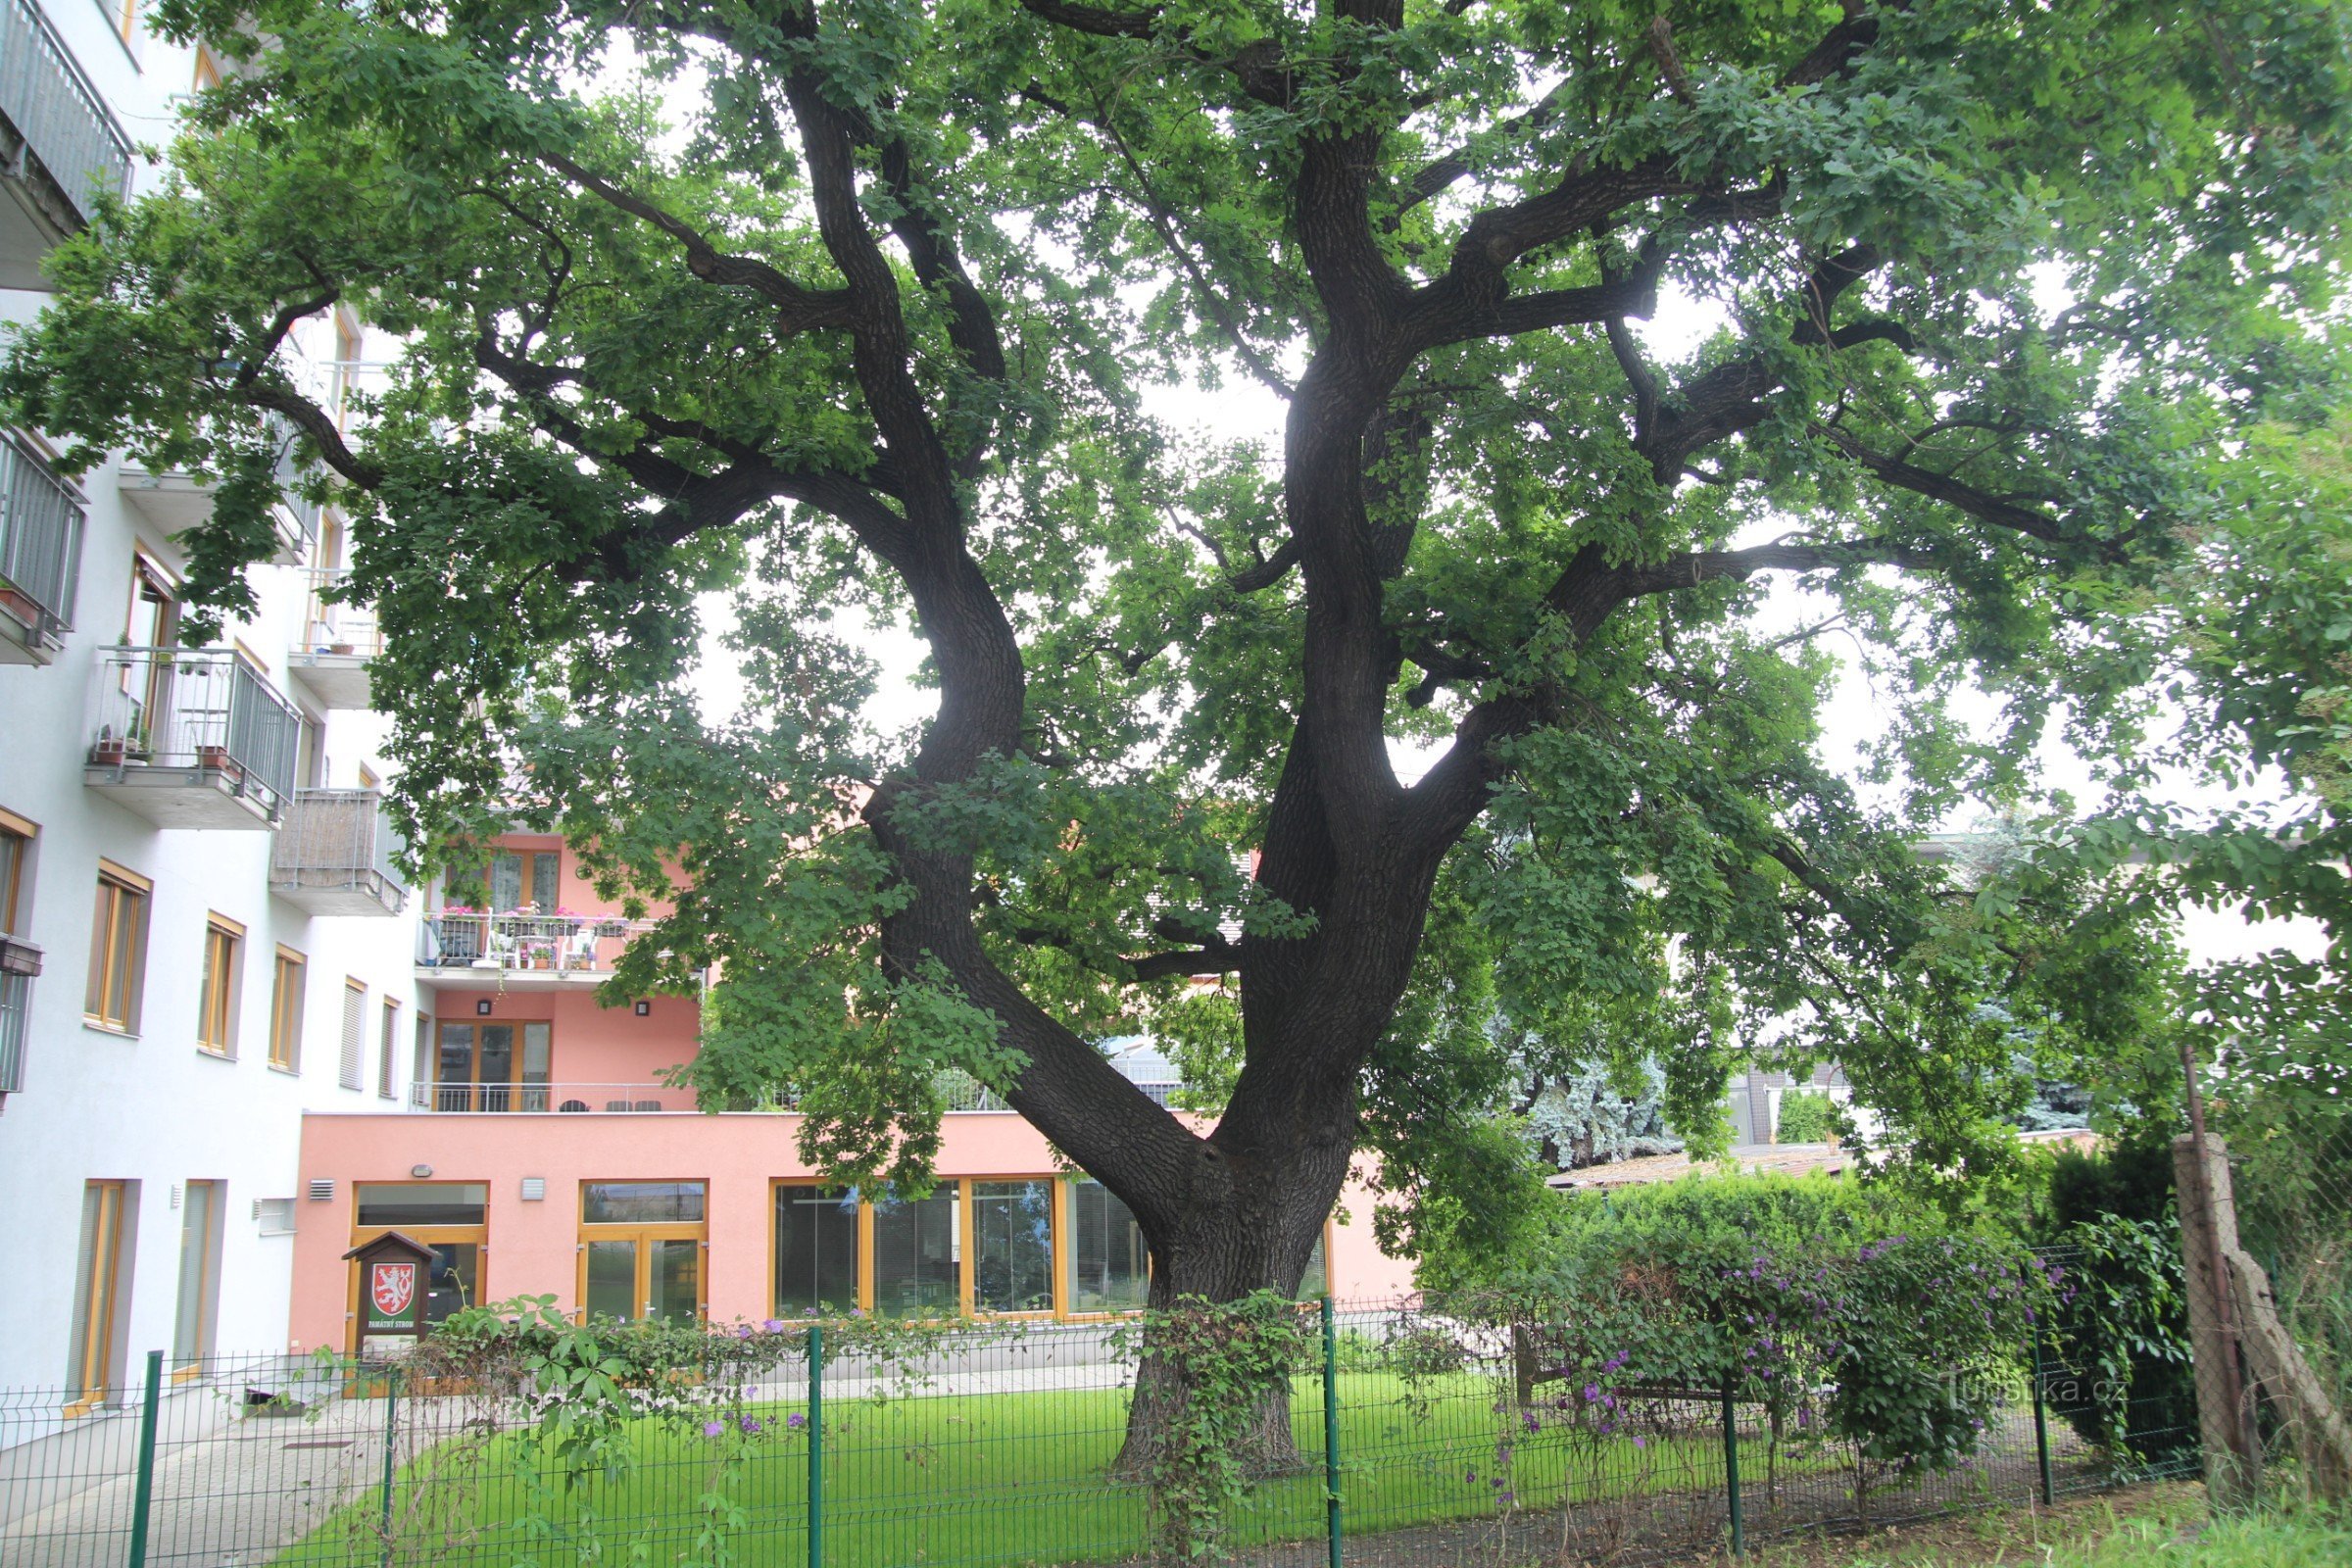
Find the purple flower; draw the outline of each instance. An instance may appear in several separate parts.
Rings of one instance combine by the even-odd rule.
[[[748,1324],[738,1325],[735,1336],[740,1340],[750,1340],[756,1331]]]
[[[786,1416],[786,1424],[789,1429],[799,1430],[807,1426],[807,1417],[803,1414],[795,1412]]]
[[[723,1423],[713,1420],[706,1423],[703,1428],[703,1432],[706,1437],[714,1439],[722,1436],[724,1432]]]
[[[786,1326],[782,1320],[771,1318],[763,1321],[761,1326],[764,1332],[771,1334],[775,1334],[783,1332]]]
[[[763,1424],[758,1419],[749,1415],[745,1415],[740,1420],[740,1429],[746,1436],[756,1436],[763,1432]]]
[[[1522,1424],[1529,1433],[1537,1433],[1540,1429],[1540,1419],[1532,1410],[1522,1412]]]
[[[1588,1383],[1582,1391],[1584,1399],[1590,1403],[1600,1399],[1600,1389],[1596,1383]]]
[[[1639,1449],[1645,1448],[1646,1445],[1645,1437],[1638,1435],[1633,1438],[1634,1446]]]
[[[866,1315],[864,1310],[860,1307],[853,1307],[849,1315],[854,1318],[862,1318]]]

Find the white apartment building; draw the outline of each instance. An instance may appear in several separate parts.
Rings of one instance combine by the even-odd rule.
[[[251,572],[260,609],[202,651],[177,646],[178,535],[210,506],[206,483],[115,461],[69,484],[51,472],[39,431],[0,431],[0,1388],[65,1388],[67,1415],[114,1403],[149,1348],[184,1367],[209,1350],[265,1350],[285,1345],[303,1114],[402,1105],[422,1018],[414,971],[417,900],[401,885],[375,795],[383,722],[368,710],[372,619],[318,597],[345,563],[343,528],[331,512],[287,508],[277,556]],[[155,179],[131,149],[169,141],[176,101],[214,73],[210,56],[144,35],[138,0],[0,0],[0,322],[24,322],[42,308],[40,258],[83,221],[89,189]],[[318,394],[331,400],[364,358],[358,322],[320,318],[299,332]]]

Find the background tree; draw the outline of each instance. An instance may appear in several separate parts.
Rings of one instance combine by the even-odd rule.
[[[1767,1018],[1806,1031],[1938,1161],[1962,1157],[2015,1085],[1987,994],[2057,1048],[2139,1027],[2148,1004],[2122,926],[2019,946],[2032,906],[1963,895],[1908,854],[1909,827],[1971,792],[2015,795],[2054,714],[2090,750],[2132,756],[2160,677],[2205,702],[2163,614],[2198,528],[2227,528],[2219,453],[2312,383],[2339,277],[2351,79],[2342,8],[2318,0],[2190,4],[1167,0],[635,0],[622,4],[164,0],[157,25],[222,41],[243,69],[198,98],[169,184],[58,252],[56,304],[17,344],[4,380],[16,416],[74,444],[222,477],[214,515],[190,539],[193,587],[227,613],[267,541],[283,419],[312,478],[356,514],[353,597],[377,604],[404,821],[425,843],[511,799],[569,825],[610,886],[687,889],[612,985],[632,993],[724,962],[695,1078],[718,1100],[795,1098],[809,1151],[854,1178],[919,1180],[936,1146],[940,1067],[981,1077],[1130,1205],[1152,1244],[1155,1298],[1293,1287],[1357,1151],[1376,1151],[1406,1218],[1502,1169],[1479,1118],[1510,1068],[1486,1026],[1494,997],[1546,1037],[1660,1060],[1683,1124],[1719,1096],[1736,1031]],[[1214,1128],[1196,1133],[1126,1084],[1089,1042],[1183,1006],[1239,1063]],[[291,322],[339,303],[403,338],[386,389],[342,427],[281,351]],[[1903,702],[1875,755],[1903,810],[1875,816],[1823,759],[1832,624]],[[939,708],[908,735],[876,733],[862,617],[913,627]],[[1151,383],[1262,391],[1285,411],[1260,441],[1205,445],[1154,416]],[[688,694],[700,594],[726,587],[750,692],[740,716],[706,724]],[[1663,354],[1639,324],[1663,307],[1719,323],[1693,353]],[[1973,682],[2005,705],[1990,742],[1951,719],[1948,699]],[[1767,614],[1766,575],[1810,584],[1819,620]]]

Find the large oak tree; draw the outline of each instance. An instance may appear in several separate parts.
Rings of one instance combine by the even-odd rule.
[[[354,597],[375,603],[391,640],[373,687],[396,720],[400,803],[420,843],[486,821],[485,801],[564,819],[613,883],[693,885],[614,984],[631,992],[722,964],[697,1076],[710,1103],[798,1103],[811,1149],[848,1176],[916,1180],[935,1145],[944,1069],[989,1083],[1137,1214],[1161,1297],[1293,1287],[1359,1150],[1407,1205],[1462,1196],[1499,1157],[1481,1123],[1528,1031],[1585,1054],[1664,1059],[1681,1119],[1698,1124],[1743,1033],[1774,1026],[1838,1056],[1928,1149],[1956,1150],[1998,1095],[2017,1044],[2143,1023],[2130,941],[2090,925],[2019,937],[2020,899],[1964,898],[1907,852],[1906,819],[2024,787],[2034,738],[2061,718],[2090,751],[2129,760],[2160,682],[2202,704],[2167,594],[2230,517],[2221,472],[2248,424],[2309,416],[2340,277],[2351,76],[2344,10],[2324,0],[2183,1],[929,0],[166,0],[160,25],[229,41],[242,73],[198,97],[169,183],[60,251],[55,308],[18,344],[5,378],[18,416],[80,445],[221,476],[215,515],[190,537],[193,585],[225,612],[269,543],[282,452],[356,518]],[[1867,811],[1821,755],[1834,634],[1900,712],[1876,749],[1903,810]],[[343,420],[282,347],[293,322],[339,304],[399,336],[401,359]],[[1142,1021],[1230,1089],[1200,1132],[1129,1086],[1092,1042]],[[869,618],[919,634],[938,711],[907,735],[873,728]],[[689,694],[702,596],[725,588],[750,695],[740,715],[706,723]],[[1283,411],[1253,441],[1209,440],[1166,419],[1171,386]],[[1967,686],[2004,704],[1989,737],[1949,711]]]

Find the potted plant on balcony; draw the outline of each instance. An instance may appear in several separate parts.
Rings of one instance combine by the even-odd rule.
[[[200,768],[219,772],[231,779],[241,776],[241,767],[230,756],[225,745],[208,744],[197,747],[197,760]]]
[[[116,735],[111,725],[103,725],[90,751],[90,763],[95,766],[120,767],[127,756],[127,741],[125,737]]]

